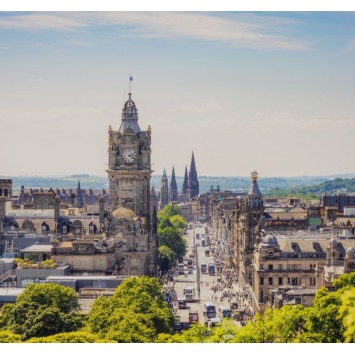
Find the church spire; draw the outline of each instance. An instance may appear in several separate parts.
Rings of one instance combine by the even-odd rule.
[[[165,167],[164,169],[161,181],[160,190],[160,209],[163,209],[166,204],[167,206],[169,198],[169,194],[168,179],[166,174]]]
[[[169,189],[169,200],[170,202],[174,202],[178,200],[178,192],[176,180],[175,175],[174,167],[173,165],[172,171],[172,175],[170,184]]]
[[[199,185],[196,167],[194,155],[194,152],[192,152],[192,156],[191,160],[189,176],[188,181],[188,192],[190,196],[191,199],[195,197],[199,194]]]
[[[184,179],[182,187],[182,193],[183,195],[187,193],[188,183],[188,175],[187,166],[185,166],[185,172]]]
[[[81,208],[84,206],[83,197],[81,188],[80,184],[80,180],[78,180],[77,193],[76,203],[76,207]]]

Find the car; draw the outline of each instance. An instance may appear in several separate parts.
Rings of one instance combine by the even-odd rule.
[[[188,274],[193,274],[193,269],[192,268],[188,268]]]

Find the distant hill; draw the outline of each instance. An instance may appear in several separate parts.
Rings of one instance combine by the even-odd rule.
[[[264,193],[281,195],[299,193],[309,193],[330,192],[341,189],[346,189],[349,191],[355,191],[355,175],[347,174],[336,177],[322,176],[280,177],[268,177],[259,179],[259,184],[260,190]],[[26,176],[7,177],[13,179],[13,187],[15,192],[20,190],[21,186],[36,188],[67,188],[76,189],[79,179],[82,188],[86,189],[91,188],[96,189],[100,189],[104,188],[108,190],[108,178],[103,176],[95,176],[87,174],[76,174],[64,177]],[[209,191],[211,185],[215,188],[219,185],[222,190],[246,191],[250,184],[250,177],[235,177],[199,176],[200,192],[204,192]],[[151,185],[154,185],[155,189],[159,191],[161,175],[153,175],[151,181]],[[183,177],[176,177],[179,192],[183,182]],[[170,176],[168,178],[170,182]]]
[[[347,192],[351,193],[355,192],[355,178],[336,178],[318,184],[314,184],[309,186],[303,185],[293,187],[283,188],[276,187],[267,191],[268,195],[278,196],[307,195],[311,198],[311,197],[315,197],[325,193],[332,194],[342,192]]]

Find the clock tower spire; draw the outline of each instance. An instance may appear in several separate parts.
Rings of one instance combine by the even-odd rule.
[[[119,207],[124,207],[133,210],[137,215],[142,217],[149,216],[150,204],[150,192],[151,164],[151,128],[146,131],[141,131],[138,122],[138,111],[135,103],[132,99],[132,94],[130,91],[129,96],[123,107],[121,124],[118,131],[114,131],[110,125],[108,132],[108,163],[109,191],[110,208],[113,211]]]

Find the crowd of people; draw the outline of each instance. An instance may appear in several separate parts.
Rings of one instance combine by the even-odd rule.
[[[251,319],[254,315],[251,302],[251,292],[250,287],[242,282],[239,282],[239,277],[237,272],[229,266],[223,246],[220,241],[213,240],[212,244],[210,249],[217,267],[217,277],[216,282],[212,285],[211,289],[213,293],[212,299],[221,302],[227,302],[232,310],[232,313],[236,311],[243,315],[243,319]]]

